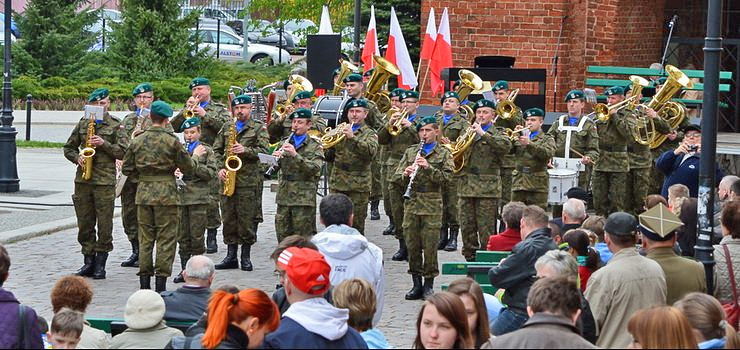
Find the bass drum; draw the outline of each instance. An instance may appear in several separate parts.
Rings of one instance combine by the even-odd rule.
[[[319,97],[313,107],[312,112],[315,115],[321,115],[326,121],[328,127],[333,128],[338,124],[342,122],[343,119],[346,119],[344,113],[344,107],[351,99],[350,97],[340,96],[324,95]]]

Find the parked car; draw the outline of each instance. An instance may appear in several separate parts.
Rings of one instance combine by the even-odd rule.
[[[15,38],[20,38],[21,34],[19,29],[16,23],[12,17],[11,15],[11,29],[12,37]],[[0,27],[2,27],[4,33],[4,13],[0,13]]]
[[[278,41],[280,37],[274,23],[264,20],[251,20],[247,27],[247,37],[249,41],[274,46],[279,46]],[[282,47],[287,50],[293,52],[296,50],[296,45],[292,35],[288,31],[284,31],[282,37]]]
[[[302,19],[300,20],[289,20],[284,23],[284,30],[291,34],[294,40],[299,51],[304,52],[307,44],[307,36],[310,34],[314,34],[318,32],[318,27],[313,21],[306,19]]]
[[[236,15],[235,11],[228,9],[214,8],[210,7],[192,6],[181,6],[181,12],[180,17],[184,17],[192,12],[196,11],[200,11],[201,13],[200,17],[210,18],[215,19],[220,19],[224,21],[232,21],[238,19]]]
[[[121,23],[122,19],[122,15],[120,11],[115,10],[111,9],[102,9],[100,15],[99,19],[89,27],[87,29],[88,32],[95,33],[100,33],[103,28],[103,21],[105,18],[105,27],[106,33],[110,33],[112,31],[112,27],[110,26],[110,22]]]
[[[241,61],[243,52],[243,39],[233,33],[233,29],[221,29],[220,31],[215,28],[210,28],[206,27],[197,29],[198,35],[200,35],[201,42],[198,46],[199,50],[209,50],[215,57],[217,48],[219,59],[226,61]],[[249,42],[248,49],[247,60],[253,63],[263,63],[268,65],[272,65],[276,63],[289,64],[293,61],[290,55],[285,49],[281,51],[277,48],[272,46]],[[191,34],[195,35],[197,28],[190,28]],[[217,37],[219,44],[217,45]]]

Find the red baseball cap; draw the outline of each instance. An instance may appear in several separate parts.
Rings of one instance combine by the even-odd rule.
[[[277,260],[278,267],[286,271],[286,275],[293,285],[301,291],[311,295],[319,295],[324,293],[330,288],[330,276],[331,268],[321,253],[313,249],[293,247],[289,247],[280,254]]]

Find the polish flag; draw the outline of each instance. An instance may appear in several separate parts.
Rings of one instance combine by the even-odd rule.
[[[376,24],[374,12],[374,4],[371,7],[371,15],[366,36],[365,38],[364,45],[361,56],[361,59],[363,63],[363,73],[375,67],[375,64],[373,58],[374,55],[380,55],[378,42],[377,37]]]
[[[450,32],[448,12],[446,7],[442,15],[438,33],[436,38],[431,60],[430,67],[432,75],[432,94],[436,95],[444,90],[444,82],[441,76],[442,69],[452,67],[453,63],[452,58],[451,37]]]
[[[388,40],[388,46],[386,52],[386,59],[395,64],[399,69],[401,73],[397,78],[398,80],[398,87],[408,90],[415,88],[418,84],[415,73],[398,20],[394,9],[392,6],[391,11],[390,34]]]
[[[435,17],[434,8],[431,8],[430,11],[425,34],[423,39],[422,48],[420,55],[420,59],[431,59],[435,44],[435,40],[437,35],[437,31],[435,21]]]

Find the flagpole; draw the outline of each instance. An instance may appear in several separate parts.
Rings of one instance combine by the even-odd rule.
[[[427,65],[425,72],[424,78],[421,82],[420,85],[419,94],[421,98],[421,96],[423,91],[424,85],[428,77],[430,66],[430,60],[428,60]]]

